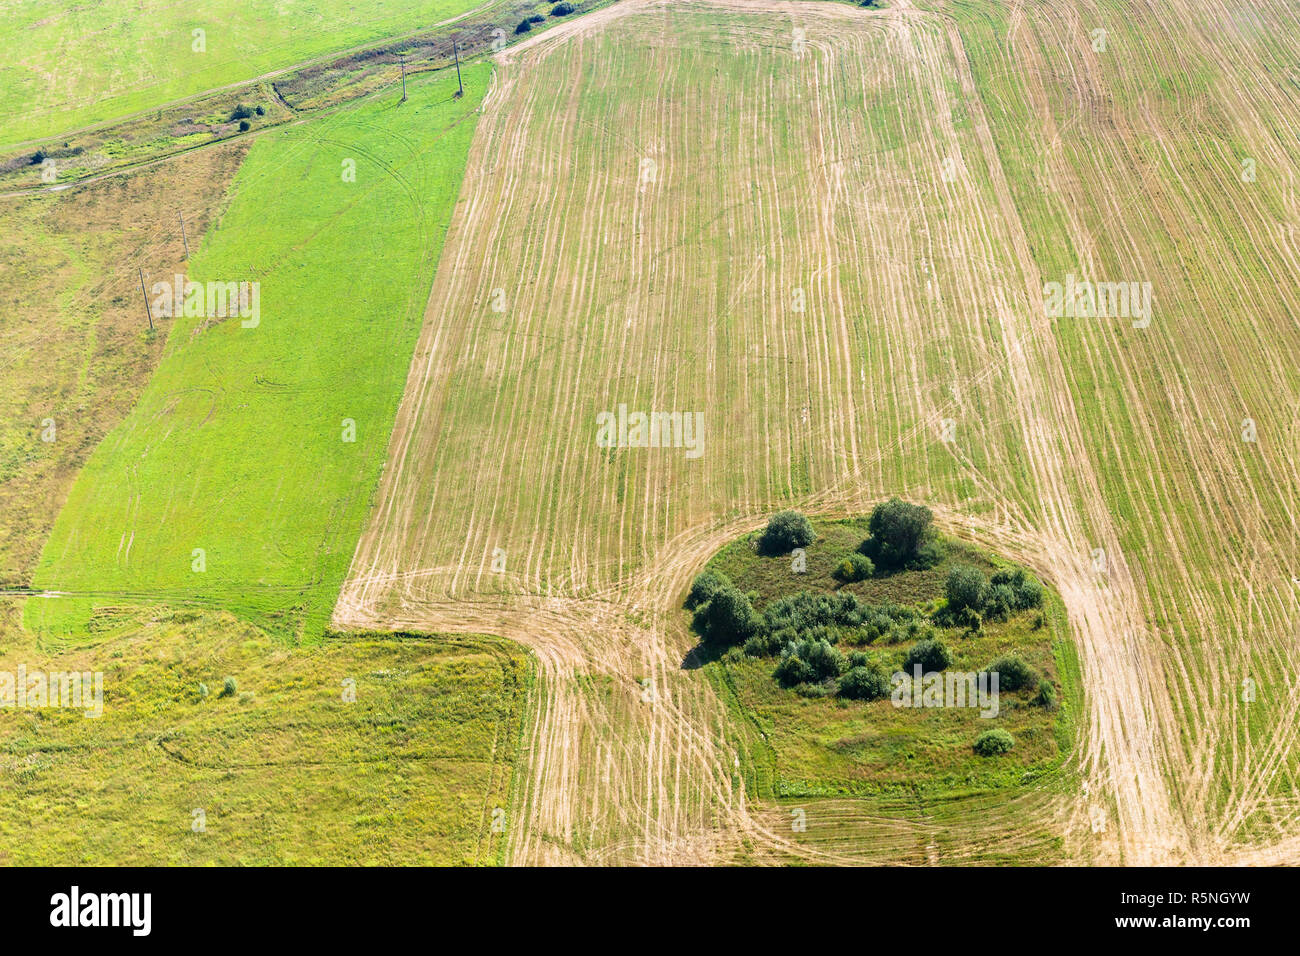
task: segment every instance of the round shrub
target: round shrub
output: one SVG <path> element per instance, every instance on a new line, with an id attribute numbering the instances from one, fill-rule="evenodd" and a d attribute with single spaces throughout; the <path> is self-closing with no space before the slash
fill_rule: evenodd
<path id="1" fill-rule="evenodd" d="M 980 734 L 976 739 L 973 746 L 975 753 L 984 757 L 996 756 L 1010 751 L 1014 746 L 1014 739 L 1009 732 L 1001 728 L 994 728 Z"/>
<path id="2" fill-rule="evenodd" d="M 846 583 L 860 581 L 872 576 L 875 570 L 873 562 L 866 556 L 858 553 L 854 553 L 841 562 L 834 570 L 834 576 L 839 580 Z"/>
<path id="3" fill-rule="evenodd" d="M 951 652 L 942 640 L 936 638 L 922 640 L 913 645 L 908 651 L 904 659 L 904 668 L 909 671 L 913 670 L 916 665 L 920 665 L 923 673 L 942 671 L 948 668 L 954 662 Z"/>
<path id="4" fill-rule="evenodd" d="M 816 537 L 809 519 L 798 512 L 787 510 L 778 513 L 771 518 L 758 543 L 760 552 L 767 555 L 785 554 L 796 548 L 809 546 Z"/>
<path id="5" fill-rule="evenodd" d="M 883 671 L 865 666 L 857 666 L 851 668 L 839 681 L 839 694 L 843 697 L 860 700 L 877 700 L 888 696 L 890 692 L 890 678 Z"/>
<path id="6" fill-rule="evenodd" d="M 573 13 L 575 9 L 573 5 L 567 2 L 560 2 L 551 11 L 550 15 L 553 17 L 560 17 L 567 16 Z"/>
<path id="7" fill-rule="evenodd" d="M 223 687 L 219 695 L 219 698 L 231 697 L 236 695 L 238 691 L 237 680 L 232 676 L 228 676 L 224 678 Z"/>
<path id="8" fill-rule="evenodd" d="M 981 570 L 969 565 L 958 565 L 950 570 L 945 586 L 945 593 L 950 611 L 956 613 L 966 610 L 980 611 L 983 607 L 989 581 Z"/>
<path id="9" fill-rule="evenodd" d="M 515 29 L 515 34 L 522 34 L 528 32 L 532 29 L 532 24 L 526 19 L 519 23 Z"/>
<path id="10" fill-rule="evenodd" d="M 248 120 L 241 120 L 239 124 L 239 132 L 246 132 L 250 130 L 251 126 Z"/>
<path id="11" fill-rule="evenodd" d="M 999 674 L 999 691 L 1017 691 L 1032 685 L 1036 677 L 1032 669 L 1019 657 L 1013 654 L 999 656 L 987 669 L 990 672 L 995 672 Z"/>

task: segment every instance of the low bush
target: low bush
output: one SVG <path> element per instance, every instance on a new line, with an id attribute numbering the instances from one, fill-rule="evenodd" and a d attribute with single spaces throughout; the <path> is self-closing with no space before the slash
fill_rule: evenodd
<path id="1" fill-rule="evenodd" d="M 975 753 L 981 756 L 988 757 L 1003 754 L 1010 751 L 1014 746 L 1014 739 L 1009 732 L 1001 728 L 994 728 L 980 734 L 976 739 L 973 746 Z"/>
<path id="2" fill-rule="evenodd" d="M 1017 691 L 1030 686 L 1036 678 L 1032 669 L 1019 657 L 1013 654 L 999 656 L 987 669 L 990 672 L 995 672 L 999 674 L 999 691 Z"/>
<path id="3" fill-rule="evenodd" d="M 943 671 L 953 664 L 953 658 L 951 652 L 944 642 L 940 639 L 935 638 L 922 640 L 913 645 L 907 652 L 904 659 L 904 669 L 910 672 L 919 664 L 923 673 Z"/>
<path id="4" fill-rule="evenodd" d="M 850 699 L 863 700 L 877 700 L 889 696 L 891 686 L 889 677 L 882 670 L 866 666 L 857 666 L 849 669 L 839 681 L 839 695 Z"/>
<path id="5" fill-rule="evenodd" d="M 870 559 L 864 555 L 856 553 L 849 556 L 836 567 L 833 573 L 835 578 L 845 583 L 849 583 L 863 580 L 872 576 L 875 570 L 874 565 Z"/>

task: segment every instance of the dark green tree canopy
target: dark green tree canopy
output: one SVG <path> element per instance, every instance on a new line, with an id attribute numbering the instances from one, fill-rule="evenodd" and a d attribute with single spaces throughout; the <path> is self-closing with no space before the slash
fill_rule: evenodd
<path id="1" fill-rule="evenodd" d="M 933 514 L 928 508 L 893 498 L 873 508 L 868 527 L 870 535 L 861 550 L 881 568 L 896 570 L 907 567 L 930 567 L 941 558 L 932 524 Z"/>

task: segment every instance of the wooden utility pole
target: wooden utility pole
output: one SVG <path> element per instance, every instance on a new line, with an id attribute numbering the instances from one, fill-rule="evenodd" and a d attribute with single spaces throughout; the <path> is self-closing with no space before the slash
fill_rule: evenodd
<path id="1" fill-rule="evenodd" d="M 453 45 L 458 81 L 458 91 L 455 98 L 459 98 L 463 96 L 463 84 L 461 80 L 461 74 L 459 66 L 458 51 L 458 46 L 456 40 L 453 38 Z"/>
<path id="2" fill-rule="evenodd" d="M 148 297 L 143 279 L 142 268 L 138 268 L 140 283 L 149 322 L 150 331 L 154 329 Z"/>
<path id="3" fill-rule="evenodd" d="M 178 218 L 180 225 L 184 247 L 184 256 L 187 261 L 189 255 L 187 238 L 184 221 L 183 220 L 183 214 L 178 213 Z"/>
<path id="4" fill-rule="evenodd" d="M 402 102 L 406 102 L 407 98 L 405 76 L 405 53 L 398 53 L 399 59 L 401 64 L 402 76 Z"/>

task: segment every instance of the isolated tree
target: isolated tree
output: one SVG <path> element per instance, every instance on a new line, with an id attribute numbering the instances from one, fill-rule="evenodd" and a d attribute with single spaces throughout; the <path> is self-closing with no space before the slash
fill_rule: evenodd
<path id="1" fill-rule="evenodd" d="M 796 548 L 805 547 L 811 544 L 816 537 L 809 519 L 798 512 L 787 510 L 778 513 L 771 518 L 758 543 L 760 552 L 767 555 L 786 554 Z"/>
<path id="2" fill-rule="evenodd" d="M 879 566 L 893 571 L 907 567 L 930 566 L 940 555 L 932 525 L 933 515 L 930 509 L 894 498 L 873 508 L 868 527 L 870 536 L 860 549 Z"/>

